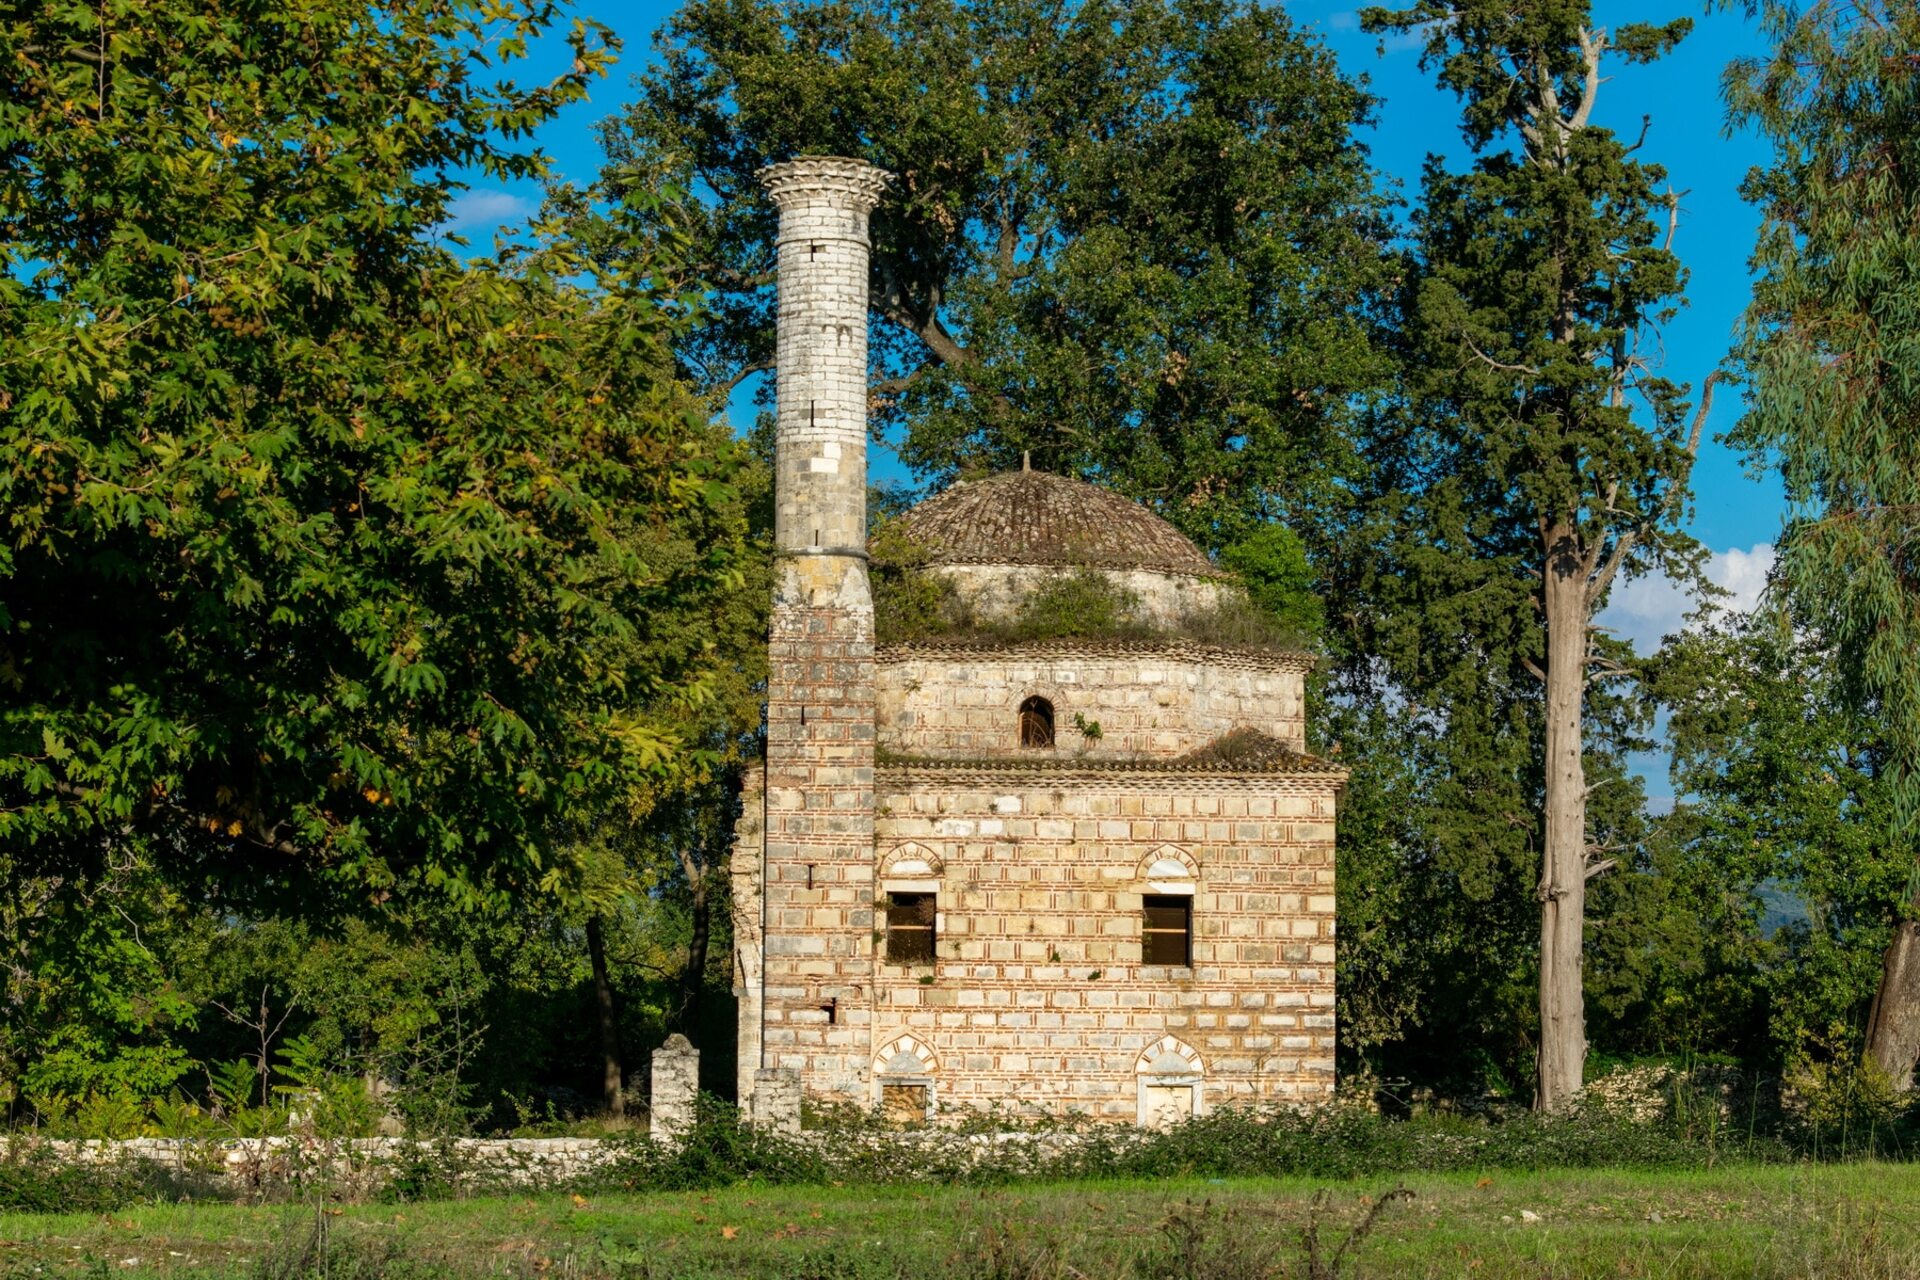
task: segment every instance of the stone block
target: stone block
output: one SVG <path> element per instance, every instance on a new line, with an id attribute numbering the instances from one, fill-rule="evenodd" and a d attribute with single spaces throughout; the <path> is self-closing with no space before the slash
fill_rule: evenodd
<path id="1" fill-rule="evenodd" d="M 699 1085 L 699 1053 L 683 1035 L 675 1033 L 651 1055 L 650 1132 L 655 1141 L 677 1145 L 693 1126 Z"/>

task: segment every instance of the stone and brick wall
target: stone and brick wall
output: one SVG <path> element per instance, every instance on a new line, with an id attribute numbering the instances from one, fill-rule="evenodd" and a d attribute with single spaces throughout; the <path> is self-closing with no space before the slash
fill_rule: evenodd
<path id="1" fill-rule="evenodd" d="M 876 848 L 882 892 L 899 866 L 920 882 L 925 867 L 939 884 L 937 961 L 931 966 L 875 965 L 872 1037 L 876 1063 L 912 1067 L 893 1047 L 909 1039 L 934 1084 L 937 1103 L 1028 1103 L 1132 1123 L 1162 1078 L 1197 1082 L 1199 1110 L 1225 1103 L 1304 1101 L 1331 1095 L 1334 1051 L 1334 826 L 1340 773 L 1250 776 L 971 769 L 918 766 L 882 769 Z M 1194 897 L 1192 965 L 1173 967 L 1142 964 L 1142 895 L 1185 890 Z M 1169 1051 L 1187 1070 L 1169 1075 Z"/>
<path id="2" fill-rule="evenodd" d="M 879 652 L 876 691 L 879 743 L 890 752 L 952 759 L 1029 754 L 1018 738 L 1018 707 L 1026 697 L 1040 695 L 1052 702 L 1056 735 L 1055 756 L 1105 760 L 1174 758 L 1203 747 L 1233 730 L 1254 728 L 1299 750 L 1305 746 L 1304 677 L 1311 660 L 1303 656 L 1235 651 L 1183 643 L 1148 644 L 1059 641 L 991 649 L 936 645 L 887 646 Z M 1098 738 L 1088 738 L 1076 727 L 1075 715 L 1100 728 Z"/>
<path id="3" fill-rule="evenodd" d="M 1130 613 L 1135 622 L 1173 628 L 1188 620 L 1208 614 L 1222 606 L 1241 589 L 1220 578 L 1136 568 L 1094 568 L 1128 597 Z M 934 564 L 928 571 L 952 583 L 955 594 L 980 621 L 1002 621 L 1017 618 L 1030 595 L 1071 570 L 1055 566 L 968 563 L 953 565 Z"/>

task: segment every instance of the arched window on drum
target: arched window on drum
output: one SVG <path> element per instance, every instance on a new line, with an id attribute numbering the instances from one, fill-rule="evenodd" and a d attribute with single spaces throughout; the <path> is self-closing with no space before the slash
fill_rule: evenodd
<path id="1" fill-rule="evenodd" d="M 1018 715 L 1019 740 L 1021 748 L 1034 749 L 1047 749 L 1055 746 L 1055 731 L 1054 710 L 1051 702 L 1039 695 L 1026 698 L 1020 705 Z"/>

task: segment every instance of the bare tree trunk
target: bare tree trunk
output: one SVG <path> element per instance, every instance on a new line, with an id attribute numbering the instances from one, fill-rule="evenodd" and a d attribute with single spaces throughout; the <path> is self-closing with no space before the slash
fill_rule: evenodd
<path id="1" fill-rule="evenodd" d="M 589 916 L 586 925 L 586 935 L 597 1003 L 597 1012 L 603 1059 L 603 1091 L 605 1103 L 610 1116 L 624 1118 L 623 1068 L 612 988 L 609 979 L 602 925 L 599 916 Z"/>
<path id="2" fill-rule="evenodd" d="M 1902 920 L 1886 951 L 1881 982 L 1875 996 L 1868 1024 L 1866 1048 L 1869 1057 L 1889 1076 L 1895 1088 L 1904 1093 L 1912 1087 L 1916 1064 L 1920 1062 L 1920 921 Z"/>
<path id="3" fill-rule="evenodd" d="M 1543 591 L 1547 636 L 1543 866 L 1538 891 L 1541 904 L 1539 1015 L 1541 1020 L 1535 1108 L 1550 1112 L 1565 1108 L 1582 1088 L 1585 1050 L 1582 957 L 1587 848 L 1582 715 L 1588 653 L 1588 582 L 1573 530 L 1562 527 L 1548 530 Z"/>
<path id="4" fill-rule="evenodd" d="M 704 988 L 710 941 L 711 909 L 707 879 L 703 873 L 690 876 L 691 912 L 691 929 L 686 962 L 681 975 L 680 1019 L 682 1032 L 698 1047 L 702 992 Z"/>

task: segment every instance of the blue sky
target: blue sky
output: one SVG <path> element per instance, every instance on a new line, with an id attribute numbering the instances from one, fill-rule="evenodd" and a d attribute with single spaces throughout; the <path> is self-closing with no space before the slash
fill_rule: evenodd
<path id="1" fill-rule="evenodd" d="M 1601 91 L 1597 118 L 1622 133 L 1637 133 L 1642 115 L 1653 117 L 1642 155 L 1667 167 L 1674 187 L 1686 193 L 1676 248 L 1689 269 L 1689 306 L 1663 333 L 1667 376 L 1696 385 L 1723 359 L 1748 293 L 1747 262 L 1757 218 L 1737 193 L 1745 172 L 1765 158 L 1764 146 L 1749 135 L 1727 133 L 1718 93 L 1721 74 L 1730 58 L 1762 50 L 1755 30 L 1736 12 L 1599 0 L 1595 17 L 1605 25 L 1693 16 L 1696 29 L 1674 54 L 1650 67 L 1617 66 Z M 1456 103 L 1419 70 L 1417 50 L 1406 39 L 1382 41 L 1359 30 L 1353 0 L 1295 0 L 1289 9 L 1296 21 L 1325 39 L 1349 74 L 1366 76 L 1384 101 L 1367 141 L 1381 170 L 1411 198 L 1424 156 L 1434 152 L 1463 163 Z M 1709 437 L 1696 471 L 1692 532 L 1715 553 L 1709 574 L 1735 593 L 1735 604 L 1749 604 L 1764 580 L 1783 507 L 1777 480 L 1747 475 L 1742 459 L 1713 439 L 1739 416 L 1738 392 L 1722 389 L 1709 421 Z M 575 8 L 618 31 L 625 45 L 620 66 L 591 96 L 548 126 L 539 138 L 563 177 L 591 181 L 599 160 L 591 126 L 632 97 L 631 79 L 651 55 L 651 36 L 676 6 L 651 0 L 585 0 Z M 1645 649 L 1678 625 L 1690 602 L 1669 582 L 1641 580 L 1621 587 L 1603 620 Z M 481 244 L 493 224 L 516 221 L 533 208 L 533 190 L 474 189 L 455 210 L 459 227 Z M 560 53 L 556 47 L 515 73 L 523 76 Z"/>

